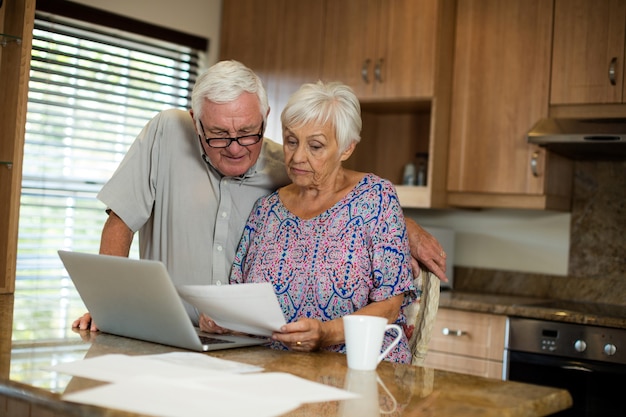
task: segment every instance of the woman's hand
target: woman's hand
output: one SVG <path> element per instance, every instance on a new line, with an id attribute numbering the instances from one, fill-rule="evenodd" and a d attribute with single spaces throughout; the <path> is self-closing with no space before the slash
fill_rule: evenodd
<path id="1" fill-rule="evenodd" d="M 202 313 L 201 312 L 199 319 L 199 327 L 201 331 L 209 333 L 220 334 L 226 334 L 230 333 L 230 330 L 223 328 L 219 326 L 209 317 Z"/>
<path id="2" fill-rule="evenodd" d="M 289 323 L 281 327 L 280 332 L 274 332 L 272 336 L 272 340 L 279 341 L 291 350 L 308 352 L 317 350 L 327 346 L 345 343 L 345 338 L 343 324 L 343 318 L 340 317 L 332 320 L 323 322 L 319 320 L 306 318 L 301 318 L 295 322 Z M 359 314 L 383 317 L 387 319 L 389 323 L 393 323 L 398 316 L 404 297 L 404 293 L 382 301 L 374 302 L 369 304 L 352 314 Z"/>
<path id="3" fill-rule="evenodd" d="M 281 327 L 280 332 L 273 332 L 272 339 L 280 342 L 291 350 L 308 352 L 318 350 L 322 345 L 325 334 L 324 326 L 322 322 L 316 319 L 302 318 L 295 322 L 289 323 Z"/>

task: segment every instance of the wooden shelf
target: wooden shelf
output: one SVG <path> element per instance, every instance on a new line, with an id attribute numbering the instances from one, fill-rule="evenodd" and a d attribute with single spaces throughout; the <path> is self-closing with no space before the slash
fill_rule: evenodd
<path id="1" fill-rule="evenodd" d="M 417 186 L 395 185 L 396 190 L 400 203 L 403 208 L 421 208 L 430 207 L 431 203 L 431 196 L 430 189 L 425 186 Z"/>

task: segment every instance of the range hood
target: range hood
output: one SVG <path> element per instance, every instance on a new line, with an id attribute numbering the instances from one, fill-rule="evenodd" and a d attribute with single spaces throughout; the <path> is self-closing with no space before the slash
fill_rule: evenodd
<path id="1" fill-rule="evenodd" d="M 553 152 L 574 159 L 613 160 L 621 160 L 626 159 L 626 118 L 545 118 L 535 124 L 528 134 L 528 142 L 540 145 Z"/>

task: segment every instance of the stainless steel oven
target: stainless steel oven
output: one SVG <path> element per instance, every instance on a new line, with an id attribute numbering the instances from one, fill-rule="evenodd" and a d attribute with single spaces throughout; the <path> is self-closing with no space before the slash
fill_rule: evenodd
<path id="1" fill-rule="evenodd" d="M 505 356 L 505 375 L 509 380 L 556 387 L 567 389 L 573 398 L 573 407 L 555 415 L 559 416 L 610 417 L 626 417 L 626 392 L 624 383 L 626 379 L 626 330 L 561 322 L 511 317 L 508 322 L 509 334 Z"/>

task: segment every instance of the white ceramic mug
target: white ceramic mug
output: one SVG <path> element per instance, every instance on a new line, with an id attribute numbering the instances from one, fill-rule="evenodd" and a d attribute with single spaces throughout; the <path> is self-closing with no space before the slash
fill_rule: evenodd
<path id="1" fill-rule="evenodd" d="M 344 332 L 348 366 L 350 369 L 370 371 L 375 370 L 378 364 L 399 342 L 402 336 L 402 329 L 397 324 L 387 324 L 387 319 L 382 317 L 375 316 L 355 315 L 343 316 Z M 384 339 L 385 332 L 390 329 L 396 330 L 397 335 L 393 342 L 381 353 L 382 344 Z"/>

